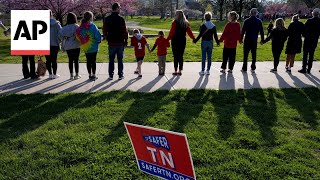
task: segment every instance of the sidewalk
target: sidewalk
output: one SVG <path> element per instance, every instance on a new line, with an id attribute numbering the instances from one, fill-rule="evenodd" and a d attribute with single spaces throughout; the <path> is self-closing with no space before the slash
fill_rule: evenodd
<path id="1" fill-rule="evenodd" d="M 246 73 L 239 72 L 242 66 L 242 62 L 236 63 L 233 74 L 222 74 L 219 72 L 221 63 L 217 62 L 212 63 L 211 76 L 200 76 L 199 73 L 201 66 L 200 62 L 190 63 L 192 62 L 185 63 L 184 71 L 182 76 L 172 76 L 173 68 L 173 63 L 167 63 L 166 76 L 158 76 L 158 67 L 156 63 L 144 63 L 142 68 L 143 70 L 143 79 L 137 79 L 133 73 L 136 67 L 136 63 L 125 63 L 124 67 L 125 79 L 119 81 L 115 75 L 113 82 L 108 80 L 108 63 L 98 63 L 97 68 L 98 80 L 94 82 L 88 80 L 86 70 L 85 64 L 80 64 L 80 73 L 83 77 L 78 80 L 69 80 L 69 72 L 67 64 L 59 64 L 58 73 L 62 76 L 58 79 L 50 80 L 46 77 L 42 77 L 37 80 L 22 80 L 21 64 L 0 64 L 0 93 L 17 93 L 21 94 L 40 93 L 82 92 L 112 91 L 115 90 L 128 90 L 142 92 L 152 92 L 158 90 L 193 89 L 214 89 L 218 90 L 239 89 L 264 88 L 285 88 L 320 87 L 320 62 L 315 62 L 311 74 L 301 74 L 296 71 L 301 67 L 301 60 L 295 64 L 292 74 L 285 73 L 284 62 L 281 62 L 278 69 L 278 73 L 270 73 L 269 71 L 273 66 L 273 62 L 258 62 L 256 74 L 250 72 Z"/>

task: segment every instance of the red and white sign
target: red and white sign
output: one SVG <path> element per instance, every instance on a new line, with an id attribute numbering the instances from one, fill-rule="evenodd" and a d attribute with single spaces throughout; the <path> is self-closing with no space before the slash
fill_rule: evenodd
<path id="1" fill-rule="evenodd" d="M 186 135 L 185 134 L 168 131 L 145 126 L 137 125 L 125 122 L 124 124 L 125 126 L 132 144 L 135 154 L 139 169 L 144 172 L 164 179 L 175 180 L 194 180 L 196 179 L 191 155 Z"/>
<path id="2" fill-rule="evenodd" d="M 11 10 L 11 55 L 50 55 L 50 10 Z"/>

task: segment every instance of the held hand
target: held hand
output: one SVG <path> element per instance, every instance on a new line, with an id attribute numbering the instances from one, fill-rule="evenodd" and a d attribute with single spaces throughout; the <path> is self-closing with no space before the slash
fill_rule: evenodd
<path id="1" fill-rule="evenodd" d="M 262 41 L 259 43 L 262 45 L 264 45 L 264 42 Z"/>
<path id="2" fill-rule="evenodd" d="M 238 42 L 241 44 L 243 44 L 243 41 L 241 40 Z"/>
<path id="3" fill-rule="evenodd" d="M 197 43 L 196 39 L 194 39 L 193 42 L 195 45 Z"/>

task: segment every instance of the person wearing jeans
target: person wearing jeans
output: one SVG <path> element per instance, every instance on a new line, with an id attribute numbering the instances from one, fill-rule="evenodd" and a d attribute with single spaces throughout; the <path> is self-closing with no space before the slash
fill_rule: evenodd
<path id="1" fill-rule="evenodd" d="M 244 47 L 244 56 L 243 63 L 242 72 L 246 72 L 247 70 L 247 65 L 249 52 L 251 51 L 252 57 L 252 59 L 251 72 L 254 73 L 256 69 L 256 58 L 258 34 L 260 33 L 261 38 L 261 42 L 264 41 L 264 35 L 263 26 L 261 20 L 256 17 L 258 13 L 257 9 L 253 7 L 250 11 L 250 17 L 244 21 L 244 24 L 242 30 L 241 39 L 240 43 L 242 43 L 242 40 L 245 34 Z"/>
<path id="2" fill-rule="evenodd" d="M 216 27 L 211 21 L 212 15 L 210 12 L 206 12 L 204 16 L 206 22 L 201 26 L 200 33 L 196 39 L 195 38 L 194 43 L 198 43 L 196 42 L 202 37 L 201 49 L 202 51 L 202 68 L 200 74 L 203 75 L 205 74 L 205 69 L 206 59 L 208 59 L 208 62 L 206 74 L 209 75 L 212 61 L 212 50 L 214 45 L 213 44 L 213 35 L 215 39 L 215 42 L 216 40 L 218 47 L 220 43 L 219 42 L 217 34 Z"/>
<path id="3" fill-rule="evenodd" d="M 36 73 L 35 62 L 35 56 L 33 55 L 23 55 L 22 58 L 22 68 L 24 79 L 29 79 L 27 78 L 35 79 L 39 77 Z M 28 61 L 30 61 L 30 70 L 29 72 Z"/>
<path id="4" fill-rule="evenodd" d="M 312 13 L 313 17 L 313 18 L 307 20 L 307 22 L 305 24 L 305 33 L 304 37 L 305 37 L 303 49 L 303 62 L 302 69 L 297 72 L 303 73 L 307 73 L 310 74 L 312 68 L 314 57 L 315 50 L 318 44 L 318 40 L 320 35 L 320 10 L 319 8 L 315 8 Z"/>
<path id="5" fill-rule="evenodd" d="M 79 65 L 80 47 L 80 43 L 76 38 L 76 29 L 80 26 L 78 25 L 77 24 L 77 18 L 75 14 L 71 12 L 67 14 L 67 21 L 66 26 L 65 26 L 61 29 L 59 33 L 59 38 L 65 43 L 62 43 L 64 47 L 62 47 L 67 53 L 69 60 L 69 62 L 70 80 L 82 78 L 79 74 Z M 74 77 L 73 68 L 73 64 L 75 68 L 75 75 Z"/>
<path id="6" fill-rule="evenodd" d="M 87 70 L 89 75 L 89 79 L 93 81 L 97 80 L 98 78 L 96 75 L 96 58 L 99 48 L 99 44 L 101 43 L 102 37 L 97 27 L 93 22 L 93 13 L 89 11 L 88 11 L 84 13 L 84 17 L 82 20 L 81 26 L 76 29 L 76 36 L 79 41 L 80 41 L 81 47 L 85 53 L 87 61 Z"/>
<path id="7" fill-rule="evenodd" d="M 118 74 L 120 81 L 123 77 L 123 60 L 124 50 L 124 46 L 116 47 L 109 46 L 108 50 L 109 52 L 109 69 L 108 67 L 109 79 L 111 80 L 113 79 L 114 71 L 115 67 L 114 66 L 115 62 L 115 58 L 117 55 L 118 65 Z"/>
<path id="8" fill-rule="evenodd" d="M 109 70 L 108 68 L 109 76 L 109 80 L 113 80 L 114 72 L 114 64 L 115 58 L 117 55 L 118 65 L 118 72 L 119 80 L 120 80 L 124 78 L 123 73 L 123 64 L 124 50 L 124 46 L 127 46 L 128 37 L 128 33 L 126 25 L 124 18 L 119 15 L 121 7 L 118 3 L 114 3 L 112 6 L 112 13 L 104 19 L 103 24 L 103 33 L 104 39 L 108 40 L 109 50 Z"/>
<path id="9" fill-rule="evenodd" d="M 47 69 L 49 73 L 49 78 L 51 79 L 55 79 L 60 77 L 61 76 L 57 74 L 57 58 L 60 47 L 60 40 L 58 34 L 62 27 L 61 28 L 60 22 L 55 19 L 54 18 L 52 12 L 50 11 L 51 16 L 50 23 L 50 55 L 46 55 L 46 61 Z"/>

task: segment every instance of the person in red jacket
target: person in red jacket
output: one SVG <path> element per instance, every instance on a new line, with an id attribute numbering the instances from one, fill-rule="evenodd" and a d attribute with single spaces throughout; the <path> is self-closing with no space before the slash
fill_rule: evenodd
<path id="1" fill-rule="evenodd" d="M 183 70 L 183 57 L 186 45 L 186 34 L 188 34 L 191 39 L 195 41 L 195 38 L 190 27 L 190 25 L 186 18 L 182 10 L 177 10 L 176 13 L 175 19 L 172 23 L 169 35 L 167 39 L 167 40 L 171 40 L 172 49 L 174 58 L 174 67 L 175 71 L 172 75 L 182 75 L 181 71 Z M 179 67 L 179 72 L 178 69 L 178 65 Z"/>
<path id="2" fill-rule="evenodd" d="M 138 74 L 138 78 L 142 78 L 141 70 L 141 66 L 144 59 L 145 53 L 145 49 L 146 45 L 150 53 L 150 47 L 146 39 L 143 35 L 141 35 L 139 30 L 138 29 L 134 29 L 134 34 L 131 40 L 131 46 L 135 47 L 134 48 L 136 58 L 137 62 L 137 68 L 135 72 L 133 73 Z"/>
<path id="3" fill-rule="evenodd" d="M 236 53 L 237 42 L 239 41 L 240 43 L 241 39 L 241 30 L 240 23 L 236 21 L 238 20 L 239 16 L 235 11 L 231 11 L 228 15 L 228 22 L 225 27 L 222 35 L 219 41 L 224 42 L 223 57 L 223 61 L 220 72 L 225 73 L 226 66 L 228 61 L 229 61 L 229 68 L 228 72 L 231 74 L 235 63 Z"/>
<path id="4" fill-rule="evenodd" d="M 159 75 L 161 76 L 165 75 L 165 68 L 166 62 L 167 48 L 170 47 L 170 44 L 168 40 L 164 38 L 164 33 L 163 31 L 159 31 L 158 36 L 152 49 L 151 52 L 155 50 L 156 47 L 158 47 L 157 51 L 158 61 L 159 71 Z"/>

